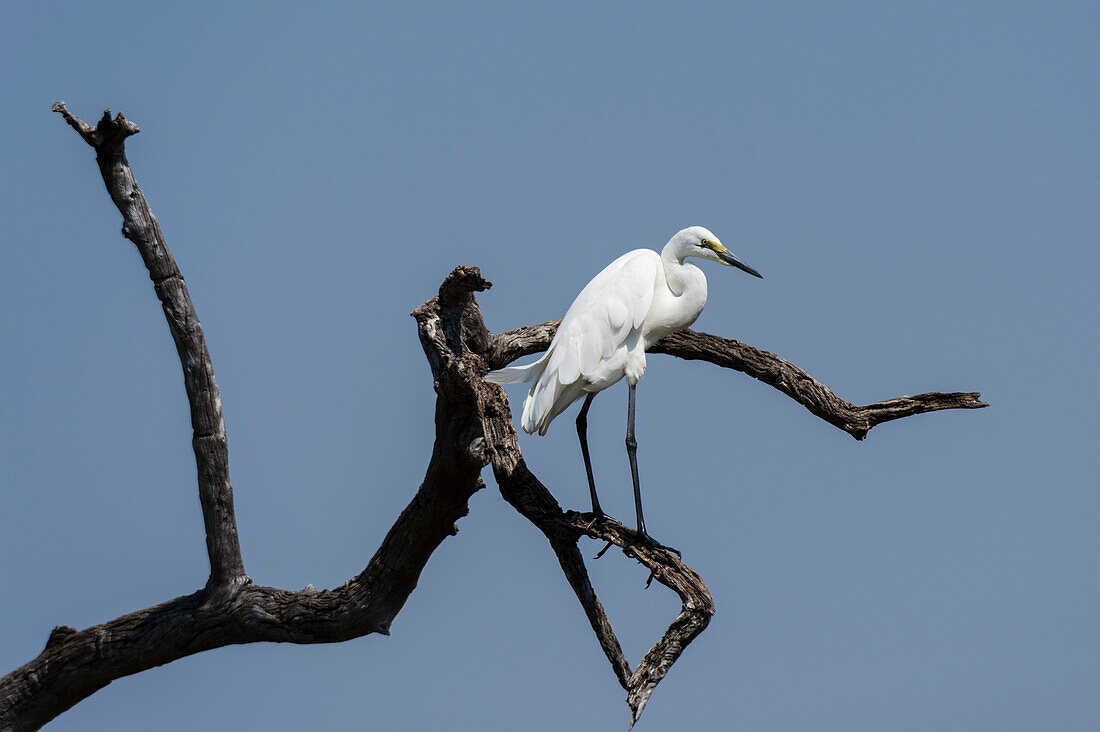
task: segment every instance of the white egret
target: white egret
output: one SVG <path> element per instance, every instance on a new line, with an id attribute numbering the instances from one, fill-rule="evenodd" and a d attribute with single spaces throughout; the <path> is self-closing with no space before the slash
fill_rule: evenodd
<path id="1" fill-rule="evenodd" d="M 626 377 L 628 385 L 628 407 L 626 444 L 633 485 L 638 533 L 644 542 L 659 545 L 646 533 L 641 504 L 634 425 L 636 385 L 646 371 L 645 351 L 660 338 L 693 324 L 704 307 L 707 296 L 707 282 L 702 270 L 684 259 L 695 256 L 736 267 L 759 278 L 761 274 L 738 259 L 706 228 L 696 226 L 683 229 L 671 238 L 660 254 L 648 249 L 636 249 L 616 259 L 586 285 L 567 311 L 546 353 L 530 365 L 504 368 L 486 374 L 486 380 L 499 384 L 533 382 L 524 404 L 521 425 L 526 432 L 544 435 L 553 419 L 581 396 L 586 396 L 576 422 L 591 495 L 593 513 L 599 518 L 604 516 L 597 497 L 586 436 L 588 411 L 595 394 Z"/>

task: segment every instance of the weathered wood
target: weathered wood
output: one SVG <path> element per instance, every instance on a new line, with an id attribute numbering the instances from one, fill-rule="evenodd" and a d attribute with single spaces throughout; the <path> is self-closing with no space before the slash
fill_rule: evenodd
<path id="1" fill-rule="evenodd" d="M 122 234 L 135 244 L 145 264 L 166 318 L 182 366 L 186 393 L 189 401 L 198 479 L 199 496 L 204 519 L 207 547 L 211 569 L 207 589 L 211 593 L 231 593 L 236 587 L 249 581 L 244 568 L 237 531 L 228 465 L 228 448 L 219 392 L 203 332 L 183 278 L 167 245 L 159 224 L 136 181 L 125 154 L 125 139 L 141 131 L 139 127 L 119 113 L 113 120 L 108 109 L 94 129 L 68 111 L 63 101 L 52 105 L 95 151 L 98 165 L 109 195 L 123 217 Z"/>
<path id="2" fill-rule="evenodd" d="M 445 538 L 456 533 L 455 522 L 468 513 L 468 497 L 484 486 L 479 474 L 486 462 L 469 444 L 479 425 L 471 421 L 472 410 L 460 392 L 436 400 L 437 438 L 423 483 L 362 573 L 335 590 L 304 589 L 296 592 L 233 581 L 214 593 L 207 589 L 82 630 L 59 626 L 50 633 L 43 652 L 26 664 L 0 679 L 0 730 L 34 730 L 114 680 L 205 650 L 227 645 L 263 641 L 301 643 L 339 642 L 371 633 L 385 633 L 413 590 L 430 555 Z M 156 281 L 171 283 L 158 291 L 179 349 L 191 404 L 203 510 L 213 510 L 213 531 L 219 532 L 232 524 L 232 498 L 226 473 L 224 429 L 212 368 L 186 291 L 157 226 L 152 240 L 136 233 L 156 224 L 131 175 L 119 174 L 118 165 L 130 170 L 121 148 L 102 157 L 109 157 L 104 178 L 109 187 L 118 179 L 132 187 L 120 200 L 141 200 L 137 215 L 146 225 L 129 227 L 129 234 L 158 251 L 142 250 Z M 120 116 L 91 129 L 59 104 L 55 106 L 86 141 L 117 141 L 124 130 L 138 128 Z M 202 493 L 202 481 L 213 483 L 213 492 Z"/>

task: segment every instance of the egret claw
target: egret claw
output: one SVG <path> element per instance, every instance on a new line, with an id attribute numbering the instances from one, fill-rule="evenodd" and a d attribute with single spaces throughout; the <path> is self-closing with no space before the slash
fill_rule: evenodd
<path id="1" fill-rule="evenodd" d="M 672 547 L 664 545 L 658 542 L 646 533 L 642 532 L 639 533 L 635 542 L 643 546 L 665 550 L 675 554 L 678 558 L 682 558 L 682 555 L 680 551 Z"/>
<path id="2" fill-rule="evenodd" d="M 594 515 L 592 519 L 585 527 L 586 532 L 591 530 L 593 526 L 599 522 L 605 520 L 609 520 L 614 521 L 616 520 L 605 513 L 601 512 Z"/>

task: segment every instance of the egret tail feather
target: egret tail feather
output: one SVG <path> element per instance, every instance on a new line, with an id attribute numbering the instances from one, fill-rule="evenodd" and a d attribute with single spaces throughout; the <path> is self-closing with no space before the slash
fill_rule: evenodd
<path id="1" fill-rule="evenodd" d="M 492 371 L 486 374 L 484 379 L 489 382 L 499 384 L 526 383 L 537 381 L 545 369 L 546 361 L 545 355 L 531 364 L 522 366 L 508 367 Z"/>
<path id="2" fill-rule="evenodd" d="M 509 367 L 490 372 L 484 377 L 485 381 L 497 384 L 507 384 L 528 382 L 534 379 L 529 367 Z"/>

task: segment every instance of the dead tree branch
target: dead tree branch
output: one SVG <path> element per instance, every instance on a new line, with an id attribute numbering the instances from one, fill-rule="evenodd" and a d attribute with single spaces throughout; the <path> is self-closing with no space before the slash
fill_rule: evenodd
<path id="1" fill-rule="evenodd" d="M 121 116 L 105 115 L 95 129 L 88 126 L 58 103 L 53 107 L 96 149 L 105 184 L 124 216 L 124 234 L 135 242 L 148 266 L 180 353 L 195 431 L 200 491 L 212 560 L 212 580 L 206 589 L 79 631 L 62 625 L 52 631 L 43 652 L 29 662 L 0 679 L 0 730 L 34 730 L 114 680 L 206 650 L 227 645 L 256 642 L 327 643 L 347 640 L 371 633 L 387 634 L 390 624 L 412 592 L 429 557 L 444 539 L 456 532 L 455 522 L 468 513 L 468 497 L 484 486 L 479 474 L 486 463 L 467 447 L 480 425 L 470 420 L 471 409 L 460 393 L 436 401 L 437 436 L 424 481 L 362 573 L 336 589 L 291 591 L 252 585 L 242 573 L 225 465 L 225 433 L 213 372 L 194 310 L 156 221 L 136 184 L 124 154 L 123 140 L 139 128 Z"/>
<path id="2" fill-rule="evenodd" d="M 804 406 L 813 414 L 850 434 L 857 440 L 863 440 L 871 428 L 881 423 L 917 414 L 950 409 L 974 409 L 988 407 L 977 392 L 928 393 L 899 397 L 862 406 L 855 405 L 837 396 L 825 385 L 797 366 L 772 353 L 758 349 L 736 340 L 685 329 L 660 339 L 648 352 L 672 355 L 685 360 L 700 360 L 744 373 L 777 389 Z M 493 369 L 501 368 L 517 358 L 544 350 L 550 345 L 561 319 L 523 327 L 494 336 L 487 357 Z"/>
<path id="3" fill-rule="evenodd" d="M 34 730 L 116 679 L 216 647 L 253 642 L 330 643 L 374 633 L 384 634 L 412 591 L 426 562 L 445 538 L 457 532 L 456 521 L 467 514 L 469 498 L 482 487 L 481 470 L 491 464 L 502 496 L 546 536 L 621 686 L 636 722 L 653 691 L 686 646 L 704 630 L 715 610 L 703 579 L 669 550 L 637 544 L 635 531 L 609 519 L 592 524 L 592 515 L 564 510 L 523 461 L 505 391 L 483 380 L 484 374 L 523 355 L 546 349 L 557 327 L 555 320 L 493 336 L 485 327 L 474 295 L 491 287 L 476 267 L 457 267 L 440 286 L 439 294 L 413 312 L 436 392 L 435 443 L 423 483 L 362 573 L 335 589 L 292 591 L 253 585 L 244 571 L 234 517 L 226 435 L 216 381 L 201 329 L 183 279 L 127 161 L 123 143 L 140 129 L 120 114 L 112 118 L 108 111 L 93 129 L 58 103 L 53 106 L 93 149 L 107 189 L 123 216 L 123 232 L 137 247 L 147 267 L 178 350 L 191 412 L 199 489 L 211 566 L 210 581 L 201 590 L 84 630 L 57 626 L 39 656 L 0 679 L 0 730 Z M 847 403 L 793 364 L 736 341 L 684 330 L 659 342 L 651 352 L 707 361 L 748 374 L 783 391 L 817 415 L 860 439 L 877 423 L 927 411 L 987 406 L 974 394 L 930 394 L 900 398 L 861 407 Z M 666 632 L 632 670 L 588 576 L 577 542 L 582 535 L 610 542 L 649 569 L 652 577 L 678 594 L 683 607 Z"/>
<path id="4" fill-rule="evenodd" d="M 219 393 L 204 335 L 184 280 L 166 244 L 159 224 L 136 181 L 125 154 L 125 139 L 141 131 L 139 127 L 121 114 L 112 119 L 108 109 L 94 129 L 68 111 L 63 101 L 52 105 L 96 152 L 98 166 L 112 200 L 123 216 L 122 232 L 137 248 L 147 268 L 170 329 L 182 366 L 193 431 L 192 443 L 197 465 L 199 495 L 203 513 L 211 572 L 207 587 L 210 592 L 231 593 L 235 587 L 248 582 L 241 555 L 228 470 L 228 447 Z"/>

